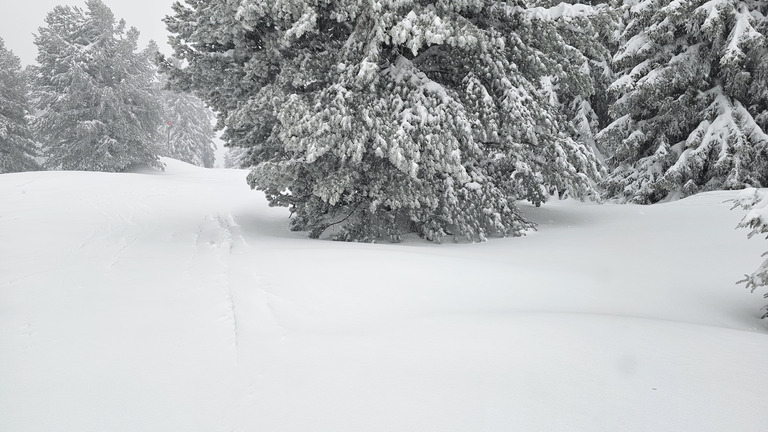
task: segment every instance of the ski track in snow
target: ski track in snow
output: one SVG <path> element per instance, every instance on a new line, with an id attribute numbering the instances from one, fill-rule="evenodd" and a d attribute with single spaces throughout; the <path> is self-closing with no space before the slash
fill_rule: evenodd
<path id="1" fill-rule="evenodd" d="M 232 230 L 235 223 L 230 215 L 223 217 L 218 215 L 207 215 L 198 227 L 195 242 L 195 255 L 202 254 L 204 260 L 210 262 L 208 255 L 212 252 L 215 257 L 212 264 L 214 269 L 205 268 L 206 272 L 213 272 L 216 277 L 209 282 L 217 285 L 224 295 L 226 306 L 226 312 L 221 319 L 232 327 L 233 346 L 235 351 L 235 362 L 239 360 L 239 338 L 237 310 L 231 284 L 231 257 L 234 246 Z M 198 277 L 207 281 L 206 275 L 199 275 L 192 278 Z"/>
<path id="2" fill-rule="evenodd" d="M 260 332 L 276 332 L 284 336 L 285 330 L 278 317 L 278 313 L 273 304 L 280 301 L 280 297 L 274 293 L 269 282 L 268 271 L 260 265 L 258 257 L 268 251 L 249 246 L 231 212 L 220 214 L 210 214 L 205 216 L 198 226 L 194 241 L 195 247 L 191 257 L 189 279 L 200 281 L 209 288 L 219 290 L 223 298 L 224 310 L 220 319 L 231 327 L 232 341 L 236 363 L 240 360 L 241 333 L 246 330 L 241 329 L 241 319 L 239 315 L 239 290 L 248 289 L 252 305 L 256 305 L 258 321 L 251 326 Z"/>

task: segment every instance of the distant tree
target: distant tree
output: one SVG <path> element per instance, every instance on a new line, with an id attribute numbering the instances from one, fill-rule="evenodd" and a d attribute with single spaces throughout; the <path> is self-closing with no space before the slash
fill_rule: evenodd
<path id="1" fill-rule="evenodd" d="M 230 147 L 232 146 L 226 148 L 226 151 L 224 155 L 224 168 L 248 168 L 246 162 L 244 162 L 247 158 L 246 149 L 238 147 Z"/>
<path id="2" fill-rule="evenodd" d="M 133 165 L 161 166 L 156 153 L 157 128 L 161 121 L 161 106 L 154 70 L 147 55 L 137 51 L 138 31 L 134 28 L 127 29 L 124 21 L 116 21 L 110 9 L 101 0 L 87 0 L 85 11 L 77 7 L 58 6 L 46 16 L 46 26 L 40 28 L 35 40 L 39 53 L 36 80 L 36 101 L 40 112 L 34 124 L 44 146 L 47 167 L 53 169 L 107 171 L 121 171 Z"/>
<path id="3" fill-rule="evenodd" d="M 162 90 L 164 124 L 160 128 L 164 139 L 161 141 L 159 154 L 177 159 L 192 164 L 208 168 L 213 167 L 215 160 L 215 133 L 212 126 L 214 115 L 200 99 L 188 93 L 166 90 Z"/>
<path id="4" fill-rule="evenodd" d="M 0 173 L 27 171 L 40 169 L 34 158 L 37 154 L 36 146 L 27 119 L 30 109 L 27 97 L 27 83 L 21 67 L 20 60 L 10 51 L 6 49 L 4 41 L 0 37 Z"/>
<path id="5" fill-rule="evenodd" d="M 278 2 L 254 0 L 238 2 L 191 2 L 174 4 L 175 15 L 166 19 L 177 59 L 185 61 L 185 68 L 168 67 L 175 88 L 193 91 L 217 111 L 227 145 L 248 148 L 246 164 L 254 167 L 247 181 L 264 192 L 272 205 L 288 206 L 294 215 L 290 226 L 316 237 L 329 230 L 335 239 L 352 240 L 398 239 L 410 231 L 437 242 L 447 236 L 476 240 L 492 235 L 517 235 L 530 226 L 518 212 L 514 200 L 527 199 L 539 205 L 552 191 L 566 191 L 578 197 L 592 192 L 590 181 L 598 175 L 597 162 L 588 148 L 573 139 L 566 118 L 541 90 L 541 79 L 551 74 L 552 58 L 530 41 L 536 39 L 541 47 L 559 43 L 540 40 L 553 34 L 551 21 L 528 10 L 524 1 L 423 1 L 289 0 Z"/>
<path id="6" fill-rule="evenodd" d="M 598 143 L 607 150 L 612 171 L 604 183 L 608 195 L 636 203 L 652 203 L 668 197 L 681 197 L 701 191 L 768 185 L 768 136 L 765 132 L 768 120 L 768 56 L 766 49 L 768 2 L 753 0 L 648 0 L 627 2 L 627 22 L 620 47 L 612 61 L 619 75 L 610 88 L 616 99 L 609 111 L 614 121 L 598 134 Z"/>

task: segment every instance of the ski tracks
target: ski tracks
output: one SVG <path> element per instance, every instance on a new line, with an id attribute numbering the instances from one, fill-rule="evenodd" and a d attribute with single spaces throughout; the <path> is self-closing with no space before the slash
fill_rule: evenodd
<path id="1" fill-rule="evenodd" d="M 234 349 L 234 356 L 236 363 L 238 359 L 239 337 L 238 314 L 235 296 L 232 290 L 232 254 L 236 241 L 244 244 L 241 236 L 234 234 L 237 225 L 230 214 L 223 215 L 206 215 L 198 225 L 194 241 L 194 250 L 189 270 L 191 278 L 207 290 L 214 289 L 220 293 L 215 295 L 224 300 L 216 302 L 223 305 L 223 310 L 219 312 L 219 320 L 227 323 L 230 328 L 231 344 Z"/>
<path id="2" fill-rule="evenodd" d="M 240 348 L 244 338 L 251 339 L 266 335 L 285 337 L 285 329 L 280 320 L 276 305 L 281 302 L 281 298 L 275 294 L 272 286 L 259 259 L 260 251 L 248 244 L 232 214 L 207 214 L 198 225 L 194 241 L 195 249 L 189 270 L 190 276 L 208 290 L 215 288 L 219 293 L 220 320 L 229 324 L 232 344 L 237 358 L 240 354 Z"/>
<path id="3" fill-rule="evenodd" d="M 249 244 L 235 219 L 231 213 L 207 214 L 199 221 L 194 238 L 194 252 L 189 267 L 189 275 L 201 290 L 200 295 L 209 300 L 214 308 L 215 319 L 223 326 L 217 333 L 224 336 L 228 334 L 232 363 L 221 367 L 231 367 L 231 398 L 221 413 L 220 424 L 228 430 L 239 430 L 238 424 L 256 401 L 264 374 L 268 373 L 287 334 L 280 317 L 281 305 L 285 304 L 284 299 L 278 295 L 263 256 L 270 253 L 269 246 L 257 241 Z"/>

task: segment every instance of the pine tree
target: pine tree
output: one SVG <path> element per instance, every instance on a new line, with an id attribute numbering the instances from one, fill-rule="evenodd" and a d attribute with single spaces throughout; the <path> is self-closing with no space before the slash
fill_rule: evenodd
<path id="1" fill-rule="evenodd" d="M 714 189 L 731 189 L 768 184 L 768 138 L 766 134 L 768 59 L 766 52 L 766 16 L 768 3 L 752 0 L 679 0 L 672 2 L 660 0 L 629 1 L 628 19 L 621 46 L 612 60 L 619 76 L 610 88 L 617 98 L 610 111 L 613 122 L 599 133 L 597 142 L 607 149 L 612 173 L 604 182 L 608 195 L 639 203 L 648 203 Z"/>
<path id="2" fill-rule="evenodd" d="M 589 149 L 572 138 L 567 120 L 541 89 L 541 80 L 550 74 L 551 58 L 528 41 L 553 35 L 553 23 L 530 12 L 522 1 L 418 1 L 288 0 L 277 2 L 254 0 L 236 3 L 189 1 L 187 6 L 175 3 L 175 15 L 166 19 L 176 57 L 188 65 L 182 69 L 168 67 L 175 88 L 194 91 L 219 113 L 219 124 L 229 145 L 248 149 L 248 164 L 254 167 L 247 181 L 264 192 L 272 205 L 290 206 L 293 230 L 307 230 L 313 238 L 330 229 L 333 238 L 348 240 L 399 239 L 403 233 L 414 232 L 434 241 L 450 236 L 480 241 L 490 235 L 517 235 L 530 226 L 519 213 L 514 202 L 524 198 L 540 205 L 552 191 L 565 192 L 578 196 L 591 192 L 590 180 L 598 175 L 596 161 Z"/>
<path id="3" fill-rule="evenodd" d="M 161 141 L 159 155 L 171 157 L 188 163 L 208 168 L 213 167 L 215 160 L 215 133 L 212 126 L 213 114 L 204 104 L 201 100 L 191 94 L 169 90 L 163 90 L 162 95 L 165 124 L 160 129 L 166 140 Z"/>
<path id="4" fill-rule="evenodd" d="M 35 170 L 39 168 L 34 158 L 37 154 L 36 146 L 26 117 L 30 111 L 27 95 L 27 83 L 21 68 L 20 60 L 10 51 L 6 49 L 4 41 L 0 37 L 0 173 L 17 172 Z"/>
<path id="5" fill-rule="evenodd" d="M 39 50 L 36 80 L 36 98 L 40 112 L 35 124 L 44 147 L 47 167 L 53 169 L 107 171 L 121 171 L 133 165 L 161 166 L 156 154 L 157 127 L 160 122 L 160 101 L 153 68 L 146 54 L 137 51 L 138 32 L 134 27 L 126 30 L 124 21 L 116 21 L 110 9 L 99 0 L 87 0 L 85 11 L 77 7 L 58 6 L 45 17 L 47 26 L 40 28 L 35 40 Z"/>

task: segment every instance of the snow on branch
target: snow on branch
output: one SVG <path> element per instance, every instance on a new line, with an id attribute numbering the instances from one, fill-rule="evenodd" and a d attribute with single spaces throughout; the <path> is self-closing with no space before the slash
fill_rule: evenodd
<path id="1" fill-rule="evenodd" d="M 744 59 L 745 55 L 742 47 L 752 45 L 764 38 L 752 25 L 753 17 L 743 4 L 742 8 L 736 12 L 736 19 L 734 27 L 728 37 L 728 43 L 725 49 L 723 56 L 720 61 L 721 65 L 738 64 Z"/>
<path id="2" fill-rule="evenodd" d="M 599 8 L 594 6 L 582 4 L 570 4 L 564 2 L 550 8 L 538 7 L 529 8 L 525 11 L 531 19 L 552 20 L 552 21 L 562 19 L 566 20 L 594 15 L 600 12 Z"/>
<path id="3" fill-rule="evenodd" d="M 749 211 L 737 226 L 737 228 L 749 228 L 748 238 L 752 238 L 756 234 L 765 234 L 768 240 L 768 194 L 763 191 L 753 188 L 743 190 L 739 197 L 733 200 L 734 204 L 733 209 L 738 207 Z M 768 259 L 766 259 L 754 272 L 748 275 L 745 274 L 745 278 L 737 282 L 746 284 L 746 287 L 753 292 L 759 287 L 768 286 Z M 762 308 L 766 311 L 762 318 L 768 317 L 768 304 Z M 768 298 L 768 291 L 763 297 Z M 768 256 L 767 252 L 761 256 Z"/>

